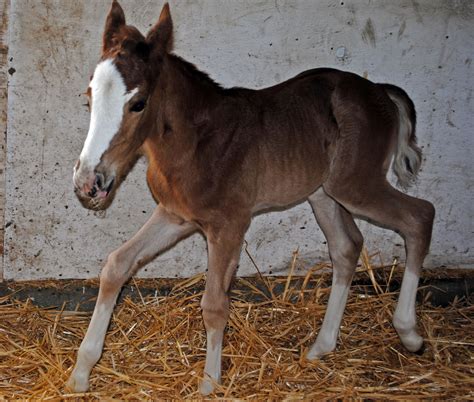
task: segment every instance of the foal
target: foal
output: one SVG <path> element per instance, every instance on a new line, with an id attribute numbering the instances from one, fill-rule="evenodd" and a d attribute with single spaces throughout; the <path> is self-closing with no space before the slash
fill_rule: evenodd
<path id="1" fill-rule="evenodd" d="M 385 180 L 390 163 L 402 186 L 407 186 L 415 179 L 421 160 L 421 150 L 416 146 L 414 105 L 402 89 L 388 84 L 376 84 L 351 73 L 326 68 L 310 70 L 278 85 L 260 90 L 238 88 L 224 89 L 189 63 L 171 53 L 172 22 L 168 5 L 164 6 L 158 21 L 145 37 L 133 26 L 126 25 L 122 8 L 114 0 L 105 25 L 101 58 L 88 87 L 91 112 L 90 128 L 74 172 L 75 191 L 86 207 L 99 209 L 107 207 L 119 185 L 137 158 L 143 154 L 148 160 L 147 182 L 158 204 L 151 217 L 135 236 L 110 255 L 101 273 L 99 294 L 90 325 L 78 353 L 77 362 L 68 383 L 73 391 L 87 391 L 91 370 L 101 356 L 106 331 L 120 288 L 139 267 L 181 239 L 198 230 L 206 236 L 208 248 L 208 275 L 201 307 L 208 339 L 204 373 L 200 388 L 202 394 L 210 394 L 221 378 L 221 353 L 224 329 L 229 315 L 229 287 L 237 265 L 245 233 L 254 214 L 265 209 L 290 205 L 308 200 L 327 239 L 334 272 L 332 288 L 324 321 L 316 341 L 307 354 L 307 359 L 314 360 L 334 350 L 350 284 L 364 240 L 353 219 L 354 213 L 399 232 L 405 240 L 407 256 L 405 272 L 393 323 L 404 346 L 413 353 L 421 348 L 423 341 L 416 331 L 415 297 L 422 263 L 429 247 L 434 213 L 432 204 L 397 191 Z"/>

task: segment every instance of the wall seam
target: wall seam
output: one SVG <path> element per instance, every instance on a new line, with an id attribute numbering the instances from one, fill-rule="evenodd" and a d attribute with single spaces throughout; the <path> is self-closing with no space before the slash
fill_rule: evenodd
<path id="1" fill-rule="evenodd" d="M 8 24 L 9 20 L 10 0 L 0 0 L 1 13 L 0 22 L 0 111 L 0 253 L 1 257 L 0 274 L 0 281 L 3 281 L 4 265 L 4 238 L 5 216 L 5 207 L 6 193 L 5 189 L 6 167 L 6 152 L 7 130 L 8 102 L 8 54 L 9 44 L 8 40 L 9 36 Z"/>

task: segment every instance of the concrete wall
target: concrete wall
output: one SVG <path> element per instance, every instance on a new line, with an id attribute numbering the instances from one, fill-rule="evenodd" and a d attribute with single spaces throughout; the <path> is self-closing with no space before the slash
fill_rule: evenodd
<path id="1" fill-rule="evenodd" d="M 8 65 L 8 21 L 10 0 L 0 0 L 0 243 L 0 264 L 0 281 L 3 276 L 3 261 L 4 249 L 3 245 L 4 231 L 4 218 L 5 214 L 4 210 L 5 202 L 5 184 L 6 146 L 7 112 L 8 106 L 7 101 Z"/>
<path id="2" fill-rule="evenodd" d="M 474 266 L 472 189 L 473 109 L 472 94 L 473 88 L 472 59 L 474 52 L 474 8 L 472 0 L 374 1 L 364 0 L 322 1 L 217 1 L 171 1 L 171 9 L 175 24 L 175 51 L 198 66 L 226 86 L 264 87 L 288 78 L 305 69 L 317 66 L 331 66 L 356 72 L 378 82 L 390 82 L 405 88 L 416 103 L 419 119 L 418 134 L 425 158 L 420 180 L 410 193 L 430 200 L 438 207 L 431 253 L 426 266 Z M 4 277 L 8 279 L 81 278 L 96 276 L 108 253 L 130 237 L 145 221 L 155 206 L 146 187 L 143 163 L 139 164 L 121 189 L 112 207 L 104 214 L 90 212 L 81 207 L 72 192 L 72 167 L 80 152 L 88 128 L 88 116 L 82 95 L 99 54 L 102 26 L 110 1 L 16 0 L 10 6 L 9 67 L 15 71 L 9 78 Z M 285 271 L 294 250 L 298 247 L 303 263 L 327 260 L 325 241 L 307 205 L 300 205 L 286 212 L 260 216 L 255 219 L 247 235 L 248 250 L 262 271 L 277 273 Z M 204 270 L 206 262 L 205 241 L 197 234 L 164 254 L 140 273 L 144 276 L 187 276 Z M 402 240 L 396 235 L 360 221 L 370 251 L 380 251 L 387 262 L 395 255 L 404 258 Z M 121 0 L 130 22 L 144 31 L 154 22 L 161 8 L 161 0 Z M 247 254 L 243 253 L 239 274 L 254 274 L 255 270 Z"/>

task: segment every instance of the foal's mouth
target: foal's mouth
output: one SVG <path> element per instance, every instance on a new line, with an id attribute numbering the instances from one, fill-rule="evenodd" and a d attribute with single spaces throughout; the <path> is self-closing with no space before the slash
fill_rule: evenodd
<path id="1" fill-rule="evenodd" d="M 106 182 L 102 174 L 97 174 L 93 185 L 89 188 L 87 192 L 82 189 L 75 187 L 75 191 L 76 195 L 83 206 L 88 209 L 95 210 L 102 210 L 106 209 L 110 205 L 111 199 L 111 194 L 114 188 L 115 181 L 115 177 L 110 177 Z"/>
<path id="2" fill-rule="evenodd" d="M 115 180 L 114 176 L 108 180 L 107 183 L 104 183 L 103 175 L 97 173 L 95 182 L 92 188 L 87 194 L 87 196 L 93 199 L 105 199 L 110 193 L 112 191 Z"/>

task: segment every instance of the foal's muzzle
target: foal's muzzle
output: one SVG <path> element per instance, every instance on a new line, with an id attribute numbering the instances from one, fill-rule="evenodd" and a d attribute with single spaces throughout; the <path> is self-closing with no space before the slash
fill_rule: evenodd
<path id="1" fill-rule="evenodd" d="M 102 200 L 106 198 L 112 190 L 115 180 L 114 176 L 107 177 L 102 173 L 94 171 L 85 172 L 80 169 L 79 164 L 75 166 L 73 180 L 76 194 L 81 198 L 86 199 L 93 199 Z"/>
<path id="2" fill-rule="evenodd" d="M 94 182 L 92 187 L 85 189 L 88 190 L 87 195 L 92 198 L 106 198 L 112 189 L 114 183 L 114 179 L 113 177 L 106 182 L 104 175 L 100 173 L 96 173 Z"/>

